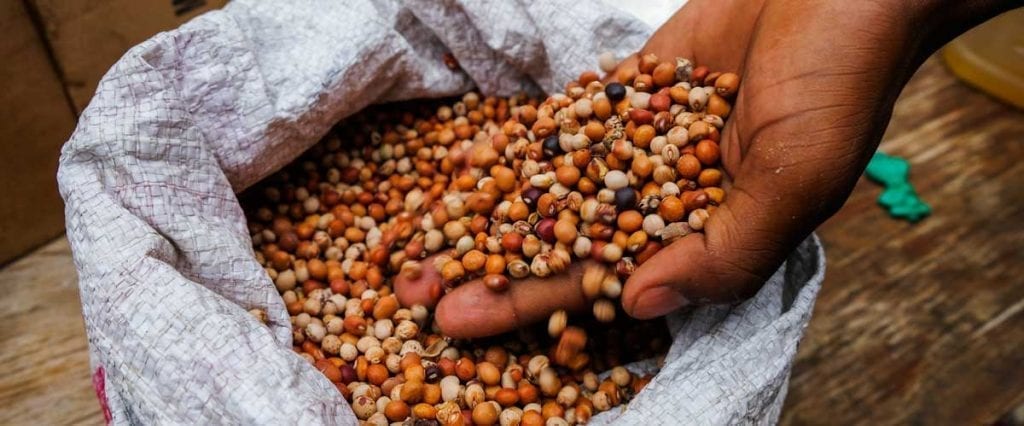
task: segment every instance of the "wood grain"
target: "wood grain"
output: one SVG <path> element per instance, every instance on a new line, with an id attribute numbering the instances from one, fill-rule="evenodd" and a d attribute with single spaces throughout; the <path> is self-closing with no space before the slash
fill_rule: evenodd
<path id="1" fill-rule="evenodd" d="M 935 208 L 932 216 L 915 225 L 888 219 L 875 202 L 881 188 L 862 180 L 844 208 L 819 230 L 827 251 L 828 269 L 813 318 L 799 352 L 783 417 L 783 424 L 983 424 L 992 422 L 1024 401 L 1024 279 L 1024 133 L 1024 114 L 974 91 L 955 80 L 934 57 L 918 72 L 899 99 L 881 150 L 906 157 L 912 165 L 911 178 L 923 198 Z"/>
<path id="2" fill-rule="evenodd" d="M 900 99 L 881 149 L 907 157 L 913 165 L 912 180 L 935 214 L 916 225 L 890 219 L 874 202 L 881 188 L 862 181 L 844 208 L 819 230 L 829 253 L 827 279 L 795 364 L 782 424 L 989 424 L 1024 400 L 1024 238 L 1024 115 L 960 84 L 932 58 L 914 78 Z M 62 238 L 0 271 L 0 283 L 6 293 L 0 301 L 0 415 L 0 424 L 97 424 L 103 421 L 90 381 L 87 352 L 74 269 L 66 241 Z"/>
<path id="3" fill-rule="evenodd" d="M 75 271 L 67 241 L 62 237 L 0 270 L 0 287 L 5 293 L 0 302 L 0 385 L 0 425 L 22 425 L 103 424 L 103 418 L 92 386 L 85 333 Z"/>

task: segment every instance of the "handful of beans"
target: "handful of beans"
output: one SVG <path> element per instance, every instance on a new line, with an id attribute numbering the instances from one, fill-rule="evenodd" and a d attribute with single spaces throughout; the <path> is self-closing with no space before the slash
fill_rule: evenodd
<path id="1" fill-rule="evenodd" d="M 374 425 L 408 421 L 417 424 L 577 424 L 630 399 L 652 378 L 631 373 L 620 364 L 663 354 L 670 342 L 661 322 L 638 321 L 616 314 L 624 280 L 639 266 L 670 242 L 701 229 L 725 196 L 718 141 L 740 81 L 734 73 L 713 73 L 682 58 L 667 62 L 645 54 L 636 68 L 618 70 L 612 83 L 602 83 L 595 72 L 584 72 L 561 93 L 540 101 L 522 96 L 499 98 L 470 93 L 456 100 L 375 106 L 347 120 L 301 158 L 251 190 L 244 200 L 256 254 L 280 292 L 292 319 L 295 350 L 334 383 L 360 419 Z M 391 288 L 398 274 L 417 276 L 426 266 L 439 270 L 442 293 L 475 278 L 495 292 L 505 291 L 520 278 L 556 276 L 581 259 L 594 259 L 582 273 L 581 291 L 592 303 L 594 317 L 571 326 L 566 311 L 555 311 L 544 328 L 469 342 L 443 337 L 425 306 L 401 306 Z M 601 381 L 595 372 L 609 369 L 612 373 Z"/>

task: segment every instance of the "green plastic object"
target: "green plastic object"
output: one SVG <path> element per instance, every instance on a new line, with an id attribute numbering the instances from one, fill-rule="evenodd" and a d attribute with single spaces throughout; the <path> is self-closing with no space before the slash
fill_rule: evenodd
<path id="1" fill-rule="evenodd" d="M 892 156 L 879 152 L 875 152 L 864 173 L 871 179 L 881 184 L 885 187 L 877 202 L 886 209 L 891 217 L 916 222 L 931 214 L 931 207 L 921 200 L 909 181 L 909 163 L 900 157 Z"/>

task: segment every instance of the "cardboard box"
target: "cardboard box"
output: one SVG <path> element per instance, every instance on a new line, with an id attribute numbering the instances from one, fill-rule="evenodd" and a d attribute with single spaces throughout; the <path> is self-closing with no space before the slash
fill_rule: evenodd
<path id="1" fill-rule="evenodd" d="M 76 112 L 81 112 L 94 94 L 99 80 L 116 61 L 130 48 L 157 33 L 175 28 L 190 19 L 204 12 L 222 7 L 227 0 L 26 0 L 32 9 L 48 42 L 62 79 Z"/>
<path id="2" fill-rule="evenodd" d="M 35 27 L 22 1 L 1 1 L 0 6 L 0 30 L 5 37 L 0 38 L 0 57 L 4 58 L 4 65 L 0 67 L 0 157 L 4 164 L 0 169 L 0 194 L 4 195 L 0 207 L 0 265 L 63 233 L 63 205 L 57 190 L 56 171 L 60 148 L 71 133 L 75 124 L 75 117 L 41 36 Z"/>
<path id="3" fill-rule="evenodd" d="M 130 48 L 159 32 L 171 29 L 204 12 L 224 6 L 227 0 L 15 0 L 0 2 L 0 28 L 5 36 L 0 41 L 0 54 L 5 64 L 0 69 L 0 141 L 0 155 L 5 165 L 0 171 L 0 192 L 4 197 L 0 205 L 0 266 L 63 233 L 63 204 L 57 191 L 56 170 L 60 148 L 74 130 L 76 116 L 89 102 L 101 77 Z"/>

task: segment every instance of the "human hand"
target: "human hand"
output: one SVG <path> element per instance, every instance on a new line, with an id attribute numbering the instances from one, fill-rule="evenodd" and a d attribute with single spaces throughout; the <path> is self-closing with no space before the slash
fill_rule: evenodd
<path id="1" fill-rule="evenodd" d="M 621 299 L 626 312 L 637 318 L 653 318 L 690 304 L 727 303 L 751 297 L 797 245 L 843 204 L 882 136 L 900 89 L 930 50 L 958 31 L 934 16 L 935 2 L 804 2 L 792 0 L 692 0 L 655 33 L 639 54 L 619 64 L 620 68 L 636 67 L 638 55 L 652 53 L 665 61 L 681 56 L 713 70 L 732 71 L 744 78 L 721 137 L 722 163 L 731 180 L 726 187 L 728 196 L 705 224 L 704 233 L 691 234 L 667 246 L 637 269 L 625 284 Z M 569 274 L 546 279 L 517 280 L 506 293 L 492 293 L 479 281 L 463 284 L 441 300 L 435 313 L 443 332 L 454 337 L 473 337 L 500 333 L 542 319 L 557 309 L 581 310 L 587 305 L 579 286 L 582 265 L 574 264 Z M 428 266 L 418 279 L 399 278 L 395 289 L 403 303 L 433 304 L 440 293 L 440 278 Z M 957 4 L 950 8 L 979 9 L 965 15 L 977 22 L 980 6 Z M 973 21 L 946 23 L 967 27 Z"/>

